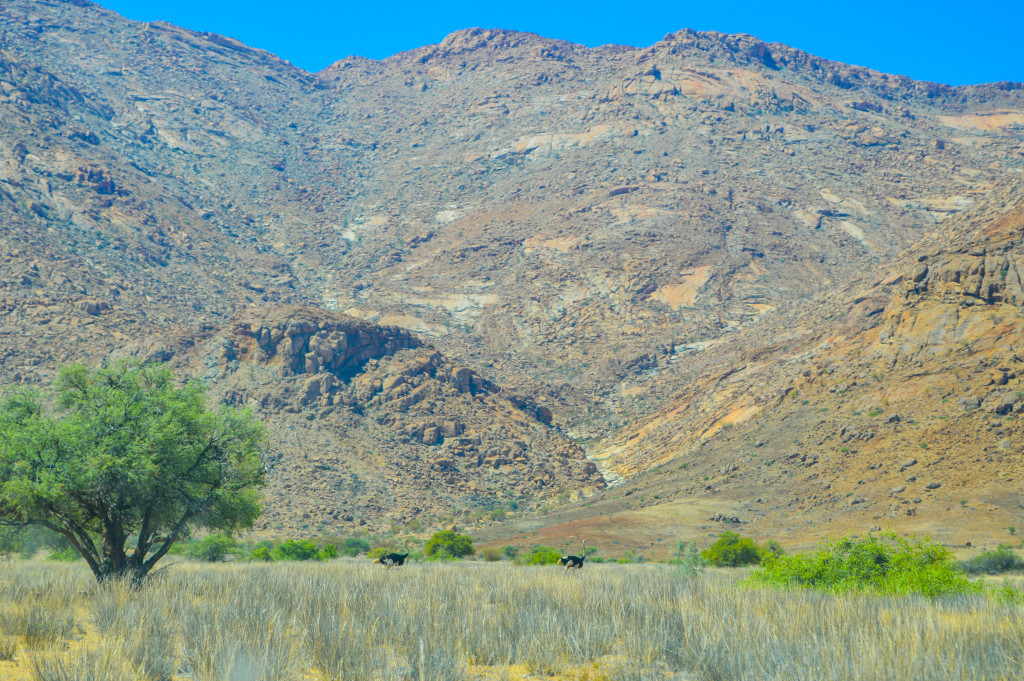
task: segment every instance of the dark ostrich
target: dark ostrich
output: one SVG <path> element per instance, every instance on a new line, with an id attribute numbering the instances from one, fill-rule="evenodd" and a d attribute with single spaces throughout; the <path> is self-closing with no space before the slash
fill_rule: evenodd
<path id="1" fill-rule="evenodd" d="M 584 539 L 581 551 L 581 555 L 577 556 L 573 555 L 564 555 L 558 560 L 559 564 L 565 566 L 565 570 L 567 571 L 571 568 L 579 569 L 583 567 L 584 562 L 586 558 L 585 547 L 585 541 Z"/>
<path id="2" fill-rule="evenodd" d="M 391 553 L 385 554 L 374 560 L 374 563 L 383 565 L 387 568 L 404 565 L 404 563 L 409 554 L 408 540 L 406 540 L 405 545 L 406 551 L 404 554 L 396 553 Z"/>

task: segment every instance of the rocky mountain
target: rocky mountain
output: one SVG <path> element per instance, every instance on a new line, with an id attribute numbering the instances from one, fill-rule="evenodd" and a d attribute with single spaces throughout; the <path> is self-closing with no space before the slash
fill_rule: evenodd
<path id="1" fill-rule="evenodd" d="M 724 496 L 714 478 L 741 479 L 741 471 L 715 472 L 750 461 L 746 437 L 772 450 L 787 514 L 803 513 L 814 529 L 826 524 L 822 500 L 849 492 L 858 502 L 838 515 L 876 524 L 891 521 L 858 466 L 940 450 L 951 437 L 973 452 L 993 394 L 954 381 L 1003 369 L 1009 394 L 1016 374 L 997 339 L 1014 337 L 998 263 L 977 230 L 998 229 L 1024 163 L 1024 85 L 1011 83 L 948 87 L 834 62 L 744 35 L 681 30 L 646 48 L 607 46 L 591 49 L 526 33 L 473 28 L 380 62 L 351 56 L 314 75 L 228 37 L 124 19 L 87 1 L 10 0 L 0 13 L 0 380 L 46 383 L 60 362 L 128 353 L 169 360 L 208 381 L 214 396 L 257 409 L 269 422 L 277 458 L 267 529 L 444 520 L 457 513 L 515 502 L 527 509 L 584 496 L 575 512 L 583 518 L 606 480 L 642 490 L 674 461 L 675 472 L 658 497 Z M 901 400 L 925 400 L 925 384 L 957 407 L 916 442 L 924 416 Z M 1012 480 L 950 451 L 942 463 L 1009 495 Z M 1008 496 L 986 493 L 994 524 L 1013 511 Z M 1009 277 L 1017 242 L 1007 236 L 999 250 Z M 793 459 L 818 478 L 796 485 Z M 1002 425 L 989 448 L 1017 437 Z M 901 508 L 901 524 L 925 522 Z M 970 350 L 948 358 L 963 336 Z M 847 490 L 844 475 L 865 481 Z"/>
<path id="2" fill-rule="evenodd" d="M 629 481 L 562 512 L 544 538 L 554 543 L 583 531 L 641 552 L 665 555 L 679 534 L 713 535 L 733 525 L 757 536 L 809 544 L 822 537 L 882 528 L 921 533 L 959 547 L 1010 540 L 1024 515 L 1022 470 L 1024 373 L 1021 261 L 1024 256 L 1024 182 L 1017 180 L 997 188 L 949 223 L 941 241 L 924 242 L 865 279 L 813 300 L 798 320 L 781 318 L 696 353 L 686 381 L 665 408 L 606 441 L 592 454 L 604 468 Z"/>

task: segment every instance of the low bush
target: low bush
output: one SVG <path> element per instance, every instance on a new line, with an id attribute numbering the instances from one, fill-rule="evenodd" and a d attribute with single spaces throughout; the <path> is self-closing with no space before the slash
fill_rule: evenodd
<path id="1" fill-rule="evenodd" d="M 525 563 L 529 565 L 549 565 L 558 563 L 559 559 L 561 558 L 561 554 L 556 548 L 540 546 L 534 548 Z"/>
<path id="2" fill-rule="evenodd" d="M 368 540 L 360 537 L 351 537 L 344 540 L 340 549 L 341 555 L 354 557 L 362 553 L 367 553 L 371 550 L 371 546 Z"/>
<path id="3" fill-rule="evenodd" d="M 499 547 L 491 546 L 483 549 L 481 554 L 485 561 L 490 562 L 496 562 L 502 560 L 504 556 L 502 551 Z"/>
<path id="4" fill-rule="evenodd" d="M 699 554 L 695 541 L 691 540 L 687 545 L 682 539 L 678 539 L 672 557 L 669 561 L 670 564 L 676 566 L 680 573 L 685 576 L 695 576 L 703 572 L 708 562 Z"/>
<path id="5" fill-rule="evenodd" d="M 751 565 L 758 565 L 775 555 L 771 550 L 757 545 L 752 538 L 741 537 L 737 532 L 725 531 L 720 536 L 718 540 L 700 554 L 710 565 L 718 567 L 737 567 Z"/>
<path id="6" fill-rule="evenodd" d="M 45 560 L 59 562 L 72 562 L 83 559 L 81 555 L 74 547 L 68 547 L 63 549 L 54 551 L 47 556 Z"/>
<path id="7" fill-rule="evenodd" d="M 267 546 L 257 546 L 252 550 L 246 560 L 254 561 L 269 562 L 274 561 L 274 557 L 272 554 L 272 548 Z"/>
<path id="8" fill-rule="evenodd" d="M 999 574 L 1016 571 L 1024 571 L 1024 560 L 1007 546 L 1001 546 L 997 549 L 983 552 L 979 555 L 960 562 L 959 566 L 970 575 L 985 574 Z"/>
<path id="9" fill-rule="evenodd" d="M 900 537 L 892 532 L 857 540 L 846 538 L 825 542 L 812 552 L 778 557 L 768 561 L 750 576 L 750 583 L 790 587 L 800 587 L 837 592 L 870 591 L 885 594 L 921 594 L 927 596 L 973 592 L 981 588 L 971 583 L 955 563 L 952 554 L 945 548 L 926 539 Z"/>
<path id="10" fill-rule="evenodd" d="M 457 559 L 476 554 L 472 538 L 466 535 L 459 534 L 452 530 L 444 530 L 435 533 L 427 543 L 425 549 L 426 555 L 430 557 Z"/>
<path id="11" fill-rule="evenodd" d="M 192 558 L 208 562 L 219 562 L 238 553 L 239 549 L 237 541 L 226 535 L 219 534 L 205 537 L 201 540 L 190 543 L 184 547 L 183 553 Z"/>
<path id="12" fill-rule="evenodd" d="M 244 559 L 251 561 L 264 562 L 283 561 L 319 561 L 337 558 L 339 554 L 339 548 L 334 544 L 330 543 L 320 546 L 309 540 L 288 540 L 276 546 L 270 541 L 263 541 L 256 545 Z"/>
<path id="13" fill-rule="evenodd" d="M 309 540 L 287 540 L 273 549 L 272 554 L 276 560 L 293 561 L 319 560 L 319 550 L 315 543 Z"/>

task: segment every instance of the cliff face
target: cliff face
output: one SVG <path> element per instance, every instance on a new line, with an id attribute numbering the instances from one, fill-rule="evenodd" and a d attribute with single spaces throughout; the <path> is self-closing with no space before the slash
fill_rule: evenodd
<path id="1" fill-rule="evenodd" d="M 672 457 L 691 456 L 710 479 L 677 488 L 702 492 L 746 428 L 805 423 L 807 456 L 824 462 L 832 433 L 859 425 L 821 417 L 842 394 L 826 378 L 842 364 L 865 396 L 862 411 L 947 379 L 955 361 L 918 370 L 961 346 L 961 376 L 1009 367 L 1003 347 L 1014 334 L 1020 287 L 1015 227 L 998 200 L 1024 163 L 1024 91 L 1012 82 L 951 88 L 837 63 L 749 36 L 683 30 L 645 48 L 580 46 L 520 32 L 472 29 L 380 62 L 352 57 L 314 75 L 225 36 L 127 20 L 88 3 L 9 1 L 0 13 L 0 381 L 45 384 L 59 363 L 128 352 L 177 362 L 209 380 L 213 393 L 266 414 L 292 488 L 275 487 L 277 522 L 294 524 L 306 511 L 297 491 L 310 451 L 345 451 L 339 432 L 317 425 L 339 419 L 354 446 L 346 457 L 377 485 L 337 488 L 324 508 L 382 517 L 385 487 L 394 488 L 401 452 L 418 451 L 411 490 L 454 490 L 421 503 L 410 490 L 395 514 L 430 519 L 488 505 L 507 469 L 515 495 L 573 497 L 603 484 L 580 453 L 585 446 L 612 479 L 629 479 Z M 789 396 L 827 384 L 818 413 L 784 410 L 819 398 Z M 943 414 L 963 437 L 978 424 Z"/>

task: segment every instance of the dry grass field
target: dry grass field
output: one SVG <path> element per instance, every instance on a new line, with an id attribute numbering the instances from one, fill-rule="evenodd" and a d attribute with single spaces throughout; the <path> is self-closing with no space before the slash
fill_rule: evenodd
<path id="1" fill-rule="evenodd" d="M 339 560 L 321 564 L 174 564 L 141 589 L 99 588 L 84 566 L 24 562 L 0 565 L 0 679 L 52 681 L 196 681 L 381 680 L 443 681 L 464 679 L 707 680 L 832 680 L 911 681 L 1024 678 L 1024 609 L 981 594 L 934 600 L 751 589 L 738 584 L 738 570 L 685 578 L 668 565 L 595 565 L 566 575 L 558 568 L 515 567 L 508 564 L 413 564 L 392 571 L 361 562 Z"/>

